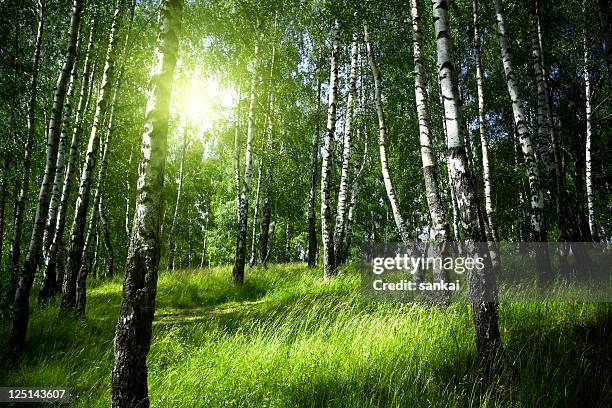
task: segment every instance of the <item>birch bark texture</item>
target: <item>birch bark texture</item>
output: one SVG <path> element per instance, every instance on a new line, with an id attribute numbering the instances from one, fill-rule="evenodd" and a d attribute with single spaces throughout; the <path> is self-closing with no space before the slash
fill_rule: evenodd
<path id="1" fill-rule="evenodd" d="M 450 240 L 450 234 L 446 217 L 446 212 L 442 202 L 436 169 L 436 161 L 431 138 L 430 119 L 427 90 L 426 73 L 424 65 L 423 44 L 423 37 L 418 6 L 418 0 L 411 0 L 411 11 L 413 34 L 413 52 L 415 85 L 414 83 L 419 128 L 420 148 L 427 201 L 431 219 L 432 231 L 431 237 L 435 242 L 442 243 Z"/>
<path id="2" fill-rule="evenodd" d="M 587 18 L 587 1 L 583 0 L 582 10 L 583 16 L 583 52 L 584 58 L 583 75 L 585 86 L 585 103 L 586 125 L 585 158 L 586 187 L 588 218 L 588 222 L 591 236 L 594 241 L 598 240 L 597 229 L 595 215 L 595 204 L 592 177 L 592 154 L 593 122 L 592 93 L 590 76 L 589 45 L 587 30 L 588 19 Z"/>
<path id="3" fill-rule="evenodd" d="M 85 241 L 87 214 L 90 199 L 93 180 L 94 169 L 97 159 L 100 142 L 100 132 L 107 112 L 115 75 L 116 56 L 119 26 L 124 7 L 122 0 L 117 0 L 112 21 L 103 74 L 91 131 L 81 172 L 79 189 L 75 207 L 69 242 L 68 260 L 65 269 L 60 306 L 60 310 L 65 311 L 75 306 L 76 300 L 76 282 L 81 265 Z"/>
<path id="4" fill-rule="evenodd" d="M 373 75 L 375 94 L 374 100 L 376 108 L 379 126 L 379 146 L 381 169 L 387 195 L 392 211 L 395 223 L 400 236 L 403 242 L 407 244 L 411 241 L 411 236 L 409 232 L 405 221 L 400 211 L 394 188 L 392 184 L 391 178 L 388 166 L 386 148 L 386 130 L 383 105 L 382 82 L 376 63 L 374 52 L 370 39 L 368 26 L 365 21 L 363 24 L 364 34 L 364 40 L 366 47 L 370 67 Z"/>
<path id="5" fill-rule="evenodd" d="M 349 77 L 349 89 L 344 127 L 344 134 L 341 171 L 337 203 L 334 237 L 334 255 L 337 265 L 342 257 L 343 242 L 345 237 L 346 221 L 347 199 L 351 155 L 353 126 L 353 119 L 355 108 L 357 102 L 356 87 L 357 73 L 358 51 L 357 35 L 353 32 L 351 48 L 351 59 Z"/>
<path id="6" fill-rule="evenodd" d="M 475 181 L 467 162 L 459 104 L 458 87 L 452 53 L 451 35 L 448 20 L 448 3 L 444 0 L 432 0 L 432 6 L 436 40 L 438 79 L 441 87 L 447 133 L 447 157 L 451 183 L 456 195 L 461 223 L 465 239 L 464 246 L 467 254 L 477 255 L 477 250 L 474 243 L 485 241 L 485 234 L 479 223 L 479 205 L 475 187 Z M 487 260 L 485 268 L 481 271 L 472 270 L 468 277 L 468 282 L 472 311 L 472 317 L 475 333 L 477 350 L 484 367 L 491 367 L 503 353 L 498 323 L 497 303 L 489 300 L 496 297 L 497 290 L 495 278 L 486 252 L 479 255 Z"/>
<path id="7" fill-rule="evenodd" d="M 537 242 L 547 242 L 547 234 L 544 217 L 544 195 L 542 190 L 540 177 L 534 151 L 532 139 L 527 124 L 515 75 L 504 16 L 502 0 L 495 0 L 495 8 L 498 36 L 508 92 L 511 100 L 514 120 L 527 169 L 530 195 L 531 217 L 531 223 Z M 536 255 L 538 268 L 538 282 L 545 287 L 550 281 L 552 273 L 548 253 L 543 246 L 541 251 L 537 251 Z"/>
<path id="8" fill-rule="evenodd" d="M 339 21 L 335 18 L 331 32 L 332 42 L 332 46 L 330 60 L 330 76 L 326 133 L 323 142 L 321 180 L 321 225 L 323 252 L 323 261 L 324 278 L 330 278 L 335 274 L 336 270 L 331 211 L 331 176 L 332 154 L 336 125 L 337 98 L 338 84 L 339 36 Z"/>
<path id="9" fill-rule="evenodd" d="M 255 92 L 257 81 L 259 62 L 259 57 L 258 53 L 259 45 L 259 21 L 256 30 L 256 43 L 254 49 L 254 62 L 250 88 L 250 94 L 249 111 L 247 121 L 247 137 L 245 149 L 245 159 L 244 174 L 240 188 L 240 192 L 238 204 L 238 217 L 236 243 L 235 262 L 232 271 L 232 283 L 235 285 L 242 285 L 244 281 L 244 272 L 246 260 L 246 255 L 248 216 L 248 199 L 250 190 L 252 157 L 252 147 L 254 131 L 254 119 L 256 97 Z"/>
<path id="10" fill-rule="evenodd" d="M 47 134 L 47 143 L 45 169 L 38 198 L 32 233 L 28 250 L 15 294 L 13 325 L 9 340 L 9 350 L 13 350 L 15 357 L 19 356 L 25 347 L 25 340 L 29 316 L 29 297 L 37 268 L 42 254 L 42 244 L 45 224 L 48 213 L 52 183 L 55 176 L 62 115 L 70 74 L 76 58 L 76 47 L 83 6 L 83 0 L 74 0 L 72 4 L 66 54 L 57 80 Z"/>
<path id="11" fill-rule="evenodd" d="M 58 263 L 57 260 L 59 251 L 63 244 L 63 238 L 69 201 L 75 177 L 75 169 L 77 165 L 78 150 L 84 126 L 84 118 L 90 95 L 90 86 L 92 70 L 92 52 L 94 33 L 95 19 L 91 19 L 90 24 L 91 28 L 84 62 L 83 77 L 82 77 L 80 94 L 73 126 L 69 154 L 66 166 L 57 216 L 53 237 L 45 262 L 45 268 L 40 290 L 39 297 L 44 301 L 50 297 L 61 288 L 63 281 L 63 272 L 60 266 L 60 273 L 57 274 Z M 55 278 L 54 282 L 51 280 Z"/>
<path id="12" fill-rule="evenodd" d="M 493 207 L 492 198 L 492 185 L 490 173 L 489 150 L 488 138 L 486 129 L 485 114 L 484 85 L 481 56 L 482 52 L 481 45 L 481 37 L 479 23 L 479 0 L 473 0 L 474 49 L 475 53 L 476 75 L 478 102 L 478 112 L 479 132 L 481 148 L 481 154 L 484 190 L 484 206 L 488 227 L 486 231 L 488 233 L 487 240 L 495 242 L 499 240 Z"/>
<path id="13" fill-rule="evenodd" d="M 20 264 L 21 250 L 22 231 L 24 215 L 29 195 L 31 160 L 32 151 L 36 130 L 36 111 L 38 91 L 38 80 L 43 38 L 45 15 L 46 9 L 44 0 L 41 0 L 38 4 L 38 23 L 33 60 L 33 68 L 31 81 L 29 89 L 29 94 L 27 117 L 27 136 L 24 153 L 23 171 L 17 199 L 14 206 L 12 231 L 10 252 L 9 257 L 9 269 L 11 272 L 11 287 L 8 289 L 12 292 L 16 289 L 18 272 Z"/>
<path id="14" fill-rule="evenodd" d="M 112 373 L 112 390 L 111 405 L 116 408 L 131 407 L 149 407 L 146 358 L 150 347 L 152 322 L 154 315 L 157 279 L 160 255 L 160 231 L 163 218 L 163 191 L 164 171 L 167 152 L 167 137 L 170 101 L 179 45 L 183 5 L 183 0 L 164 0 L 160 10 L 159 29 L 154 69 L 151 77 L 149 98 L 147 103 L 141 147 L 135 214 L 126 265 L 121 305 L 114 341 L 114 363 Z"/>

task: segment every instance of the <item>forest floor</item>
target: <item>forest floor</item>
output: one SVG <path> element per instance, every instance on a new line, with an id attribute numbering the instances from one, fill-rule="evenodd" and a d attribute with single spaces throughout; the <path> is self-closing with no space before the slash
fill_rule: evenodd
<path id="1" fill-rule="evenodd" d="M 504 374 L 485 385 L 480 379 L 468 304 L 457 303 L 444 307 L 417 303 L 405 304 L 367 303 L 361 300 L 359 271 L 347 269 L 326 283 L 319 269 L 310 270 L 302 264 L 285 264 L 247 272 L 243 289 L 230 286 L 230 268 L 195 269 L 161 273 L 158 284 L 157 305 L 151 350 L 148 358 L 151 405 L 157 407 L 410 407 L 433 406 L 612 407 L 612 321 L 610 304 L 566 302 L 517 302 L 500 304 L 500 325 L 511 374 Z M 87 318 L 82 322 L 57 318 L 57 303 L 40 310 L 33 299 L 27 353 L 16 370 L 0 369 L 0 385 L 70 387 L 72 394 L 70 407 L 109 407 L 114 330 L 121 297 L 121 278 L 111 281 L 92 282 L 88 294 Z"/>

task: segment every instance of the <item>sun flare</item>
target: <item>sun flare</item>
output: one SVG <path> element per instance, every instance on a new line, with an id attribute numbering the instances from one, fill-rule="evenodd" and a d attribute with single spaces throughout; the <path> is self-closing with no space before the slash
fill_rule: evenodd
<path id="1" fill-rule="evenodd" d="M 230 88 L 223 88 L 216 79 L 212 78 L 205 79 L 193 78 L 186 88 L 182 90 L 180 103 L 177 105 L 180 115 L 185 123 L 201 131 L 206 131 L 212 129 L 217 121 L 226 117 L 225 112 L 233 107 L 235 96 L 235 92 Z"/>

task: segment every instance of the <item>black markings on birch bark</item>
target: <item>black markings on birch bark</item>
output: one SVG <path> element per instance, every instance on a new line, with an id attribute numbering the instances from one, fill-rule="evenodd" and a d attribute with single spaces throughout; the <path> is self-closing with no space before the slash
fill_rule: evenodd
<path id="1" fill-rule="evenodd" d="M 9 292 L 14 292 L 17 287 L 18 272 L 20 264 L 21 250 L 22 231 L 24 215 L 29 196 L 31 161 L 32 150 L 36 131 L 36 111 L 38 91 L 38 80 L 44 28 L 45 14 L 46 11 L 45 0 L 39 1 L 38 14 L 38 25 L 35 43 L 33 61 L 32 76 L 29 90 L 29 94 L 27 117 L 27 136 L 25 147 L 21 182 L 18 195 L 14 205 L 11 243 L 9 257 L 9 270 L 11 271 L 10 280 Z"/>
<path id="2" fill-rule="evenodd" d="M 586 0 L 583 0 L 582 10 L 584 23 L 583 28 L 583 53 L 584 57 L 583 76 L 585 84 L 585 104 L 586 126 L 585 158 L 587 207 L 588 213 L 588 223 L 592 239 L 596 241 L 598 238 L 595 216 L 595 204 L 592 177 L 592 138 L 593 134 L 592 95 L 590 76 L 589 49 L 589 43 L 587 35 L 587 27 Z"/>
<path id="3" fill-rule="evenodd" d="M 454 187 L 460 212 L 461 222 L 465 238 L 465 251 L 473 256 L 477 254 L 474 242 L 483 242 L 485 238 L 484 230 L 480 227 L 478 197 L 475 190 L 475 181 L 468 165 L 462 132 L 458 92 L 452 57 L 452 47 L 449 34 L 448 17 L 448 3 L 443 0 L 433 0 L 432 4 L 436 37 L 438 77 L 443 94 L 445 118 L 447 133 L 447 157 L 452 186 Z M 489 301 L 496 297 L 497 289 L 495 277 L 491 270 L 491 265 L 487 261 L 487 267 L 480 272 L 473 271 L 468 276 L 469 291 L 472 307 L 472 316 L 476 338 L 477 351 L 484 366 L 490 369 L 502 355 L 503 351 L 498 324 L 497 303 Z M 486 254 L 478 254 L 487 259 Z"/>
<path id="4" fill-rule="evenodd" d="M 64 175 L 62 190 L 54 233 L 45 263 L 44 277 L 41 286 L 39 295 L 42 299 L 47 298 L 57 291 L 61 290 L 63 282 L 63 266 L 58 264 L 58 253 L 63 247 L 63 236 L 71 192 L 75 177 L 75 170 L 77 166 L 77 159 L 80 142 L 83 131 L 87 106 L 91 96 L 92 70 L 92 63 L 91 52 L 93 45 L 93 38 L 95 23 L 93 18 L 90 23 L 90 31 L 84 65 L 80 94 L 75 117 L 68 159 Z M 56 281 L 51 283 L 50 279 L 56 275 Z"/>
<path id="5" fill-rule="evenodd" d="M 244 270 L 246 259 L 246 248 L 248 217 L 248 200 L 250 189 L 252 157 L 252 143 L 254 131 L 254 122 L 255 92 L 257 81 L 259 62 L 259 57 L 258 52 L 260 36 L 259 31 L 259 20 L 256 29 L 256 42 L 254 50 L 254 62 L 250 88 L 250 96 L 249 111 L 247 121 L 247 138 L 245 150 L 245 161 L 244 176 L 241 182 L 239 203 L 235 261 L 232 271 L 232 283 L 235 285 L 242 285 L 244 278 Z"/>
<path id="6" fill-rule="evenodd" d="M 123 0 L 118 0 L 114 12 L 100 90 L 97 99 L 96 108 L 85 157 L 82 167 L 79 190 L 75 207 L 74 216 L 70 236 L 68 258 L 64 274 L 60 309 L 64 311 L 75 306 L 76 302 L 76 283 L 82 260 L 85 241 L 87 212 L 90 200 L 94 169 L 97 159 L 100 142 L 98 131 L 102 129 L 104 120 L 106 116 L 114 80 L 119 26 L 123 11 Z"/>
<path id="7" fill-rule="evenodd" d="M 418 120 L 419 126 L 420 146 L 427 201 L 431 220 L 431 238 L 436 242 L 442 243 L 451 239 L 446 218 L 446 212 L 442 202 L 436 169 L 436 160 L 431 138 L 430 117 L 428 103 L 428 97 L 426 85 L 426 73 L 424 65 L 423 46 L 423 37 L 421 29 L 421 19 L 419 13 L 417 0 L 411 0 L 411 11 L 413 34 L 413 53 L 415 82 L 414 86 Z"/>
<path id="8" fill-rule="evenodd" d="M 335 274 L 336 270 L 331 211 L 331 171 L 332 153 L 336 124 L 337 97 L 338 87 L 337 83 L 338 77 L 339 41 L 339 21 L 336 19 L 333 24 L 331 35 L 332 39 L 332 50 L 330 60 L 330 76 L 326 133 L 323 142 L 321 181 L 321 222 L 323 253 L 324 261 L 323 266 L 325 278 L 330 278 Z"/>
<path id="9" fill-rule="evenodd" d="M 507 86 L 512 105 L 514 120 L 518 133 L 524 159 L 527 167 L 530 195 L 531 217 L 531 224 L 535 234 L 536 241 L 547 242 L 547 234 L 544 217 L 544 198 L 530 131 L 527 126 L 520 96 L 514 73 L 501 0 L 495 0 L 495 6 L 498 36 Z M 538 271 L 538 280 L 540 284 L 546 286 L 549 282 L 552 274 L 549 256 L 546 250 L 536 252 Z"/>
<path id="10" fill-rule="evenodd" d="M 346 226 L 347 196 L 349 180 L 349 175 L 351 155 L 354 111 L 357 100 L 356 90 L 357 70 L 358 55 L 357 34 L 353 33 L 351 48 L 351 60 L 349 78 L 349 91 L 347 101 L 347 107 L 344 125 L 344 135 L 342 157 L 342 162 L 340 182 L 338 194 L 334 236 L 334 255 L 337 266 L 342 256 Z"/>
<path id="11" fill-rule="evenodd" d="M 379 146 L 382 174 L 389 202 L 390 203 L 395 223 L 401 238 L 404 243 L 409 243 L 411 240 L 411 235 L 408 231 L 405 221 L 399 210 L 399 206 L 391 180 L 390 173 L 388 168 L 386 148 L 386 131 L 383 106 L 382 87 L 381 80 L 376 63 L 374 53 L 370 39 L 367 25 L 364 21 L 364 41 L 366 45 L 370 67 L 374 78 L 375 100 L 374 98 L 377 113 L 379 126 Z"/>
<path id="12" fill-rule="evenodd" d="M 154 316 L 157 279 L 160 255 L 160 234 L 163 212 L 163 185 L 167 146 L 168 119 L 174 72 L 176 66 L 183 5 L 183 0 L 164 0 L 160 13 L 160 32 L 158 36 L 155 67 L 151 77 L 149 99 L 145 115 L 144 130 L 142 138 L 135 214 L 126 266 L 121 305 L 114 341 L 114 363 L 112 373 L 112 407 L 119 408 L 134 406 L 149 407 L 146 358 L 150 347 L 152 321 Z"/>
<path id="13" fill-rule="evenodd" d="M 45 169 L 40 189 L 29 247 L 15 294 L 14 314 L 12 330 L 9 340 L 9 349 L 14 351 L 13 356 L 18 357 L 25 346 L 25 340 L 29 315 L 29 297 L 34 279 L 36 268 L 39 263 L 42 253 L 42 243 L 46 219 L 48 214 L 51 189 L 56 170 L 57 155 L 61 125 L 62 115 L 70 73 L 76 58 L 76 46 L 83 5 L 83 0 L 73 0 L 66 52 L 56 85 L 47 134 L 47 143 Z"/>

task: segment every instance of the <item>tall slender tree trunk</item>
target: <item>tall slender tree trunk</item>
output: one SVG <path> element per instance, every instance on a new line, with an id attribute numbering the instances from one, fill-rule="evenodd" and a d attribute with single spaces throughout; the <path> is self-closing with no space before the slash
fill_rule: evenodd
<path id="1" fill-rule="evenodd" d="M 246 261 L 246 248 L 248 217 L 248 199 L 250 190 L 252 155 L 252 144 L 254 132 L 254 114 L 256 97 L 255 90 L 257 83 L 259 60 L 258 52 L 259 44 L 259 28 L 257 28 L 257 37 L 254 52 L 254 62 L 250 88 L 250 95 L 249 112 L 247 122 L 247 138 L 245 150 L 245 161 L 244 176 L 240 188 L 236 242 L 235 262 L 232 271 L 232 283 L 235 285 L 242 285 L 244 281 L 244 269 Z"/>
<path id="2" fill-rule="evenodd" d="M 485 234 L 480 226 L 478 197 L 476 193 L 474 176 L 468 167 L 459 106 L 458 88 L 452 54 L 450 31 L 448 23 L 448 3 L 444 0 L 433 0 L 432 4 L 436 39 L 438 76 L 443 96 L 445 120 L 447 132 L 447 149 L 448 165 L 459 208 L 467 253 L 472 256 L 477 254 L 474 242 L 485 241 Z M 496 296 L 497 289 L 495 278 L 489 263 L 482 271 L 472 270 L 468 277 L 468 283 L 472 309 L 472 317 L 475 331 L 477 351 L 485 367 L 491 367 L 502 352 L 502 346 L 498 324 L 497 303 L 492 301 Z"/>
<path id="3" fill-rule="evenodd" d="M 344 133 L 341 174 L 338 195 L 334 237 L 334 255 L 337 265 L 342 257 L 343 243 L 345 236 L 345 222 L 347 206 L 347 193 L 349 189 L 349 176 L 353 127 L 353 118 L 356 105 L 358 101 L 356 91 L 357 70 L 358 56 L 357 34 L 353 32 L 351 51 L 351 61 L 349 77 L 349 91 L 344 126 Z"/>
<path id="4" fill-rule="evenodd" d="M 427 200 L 431 221 L 432 238 L 435 242 L 442 243 L 450 240 L 450 234 L 446 217 L 446 212 L 441 197 L 436 168 L 436 160 L 431 139 L 430 120 L 424 59 L 422 48 L 423 38 L 417 0 L 411 0 L 411 11 L 413 31 L 413 49 L 415 84 L 415 94 L 417 109 L 421 150 L 421 155 Z"/>
<path id="5" fill-rule="evenodd" d="M 207 243 L 208 218 L 208 211 L 205 216 L 205 218 L 204 222 L 201 226 L 202 230 L 202 248 L 201 253 L 200 268 L 204 268 L 204 262 L 206 257 Z"/>
<path id="6" fill-rule="evenodd" d="M 259 239 L 259 263 L 265 267 L 267 264 L 267 256 L 269 252 L 269 230 L 271 219 L 270 196 L 270 189 L 268 188 L 264 199 L 264 203 L 262 209 L 262 217 L 260 234 Z"/>
<path id="7" fill-rule="evenodd" d="M 90 96 L 91 69 L 92 65 L 91 51 L 93 46 L 94 30 L 95 21 L 93 18 L 90 23 L 90 33 L 85 58 L 83 75 L 78 105 L 77 107 L 69 153 L 62 185 L 62 189 L 53 237 L 45 262 L 45 268 L 39 294 L 39 299 L 44 302 L 56 293 L 60 289 L 63 282 L 63 268 L 57 263 L 59 250 L 63 247 L 63 235 L 64 231 L 68 205 L 75 176 L 75 169 L 77 166 L 77 156 L 84 125 L 86 110 Z M 59 273 L 55 274 L 59 267 Z"/>
<path id="8" fill-rule="evenodd" d="M 35 43 L 31 81 L 29 89 L 29 96 L 27 116 L 27 128 L 25 148 L 21 182 L 18 195 L 14 205 L 11 244 L 9 258 L 9 270 L 11 271 L 9 293 L 14 292 L 17 286 L 18 272 L 20 265 L 22 231 L 24 215 L 29 195 L 31 162 L 32 149 L 36 133 L 36 112 L 38 89 L 38 80 L 42 46 L 46 6 L 45 5 L 45 0 L 40 0 L 38 6 L 39 10 L 38 15 L 38 25 Z"/>
<path id="9" fill-rule="evenodd" d="M 311 180 L 309 196 L 308 217 L 308 266 L 312 268 L 316 266 L 316 261 L 318 249 L 316 226 L 315 204 L 318 169 L 318 161 L 320 130 L 320 116 L 321 82 L 318 68 L 316 74 L 316 86 L 317 90 L 316 95 L 316 106 L 315 133 L 313 137 L 312 148 L 311 175 Z"/>
<path id="10" fill-rule="evenodd" d="M 131 233 L 131 227 L 130 223 L 131 219 L 131 182 L 130 178 L 132 165 L 133 155 L 133 147 L 134 146 L 130 145 L 130 153 L 127 166 L 128 170 L 128 174 L 126 176 L 126 196 L 125 200 L 126 202 L 126 206 L 124 224 L 127 239 L 129 240 Z"/>
<path id="11" fill-rule="evenodd" d="M 366 162 L 368 146 L 367 135 L 365 132 L 361 132 L 359 128 L 356 130 L 357 141 L 362 137 L 364 140 L 364 150 L 362 154 L 359 154 L 359 150 L 355 150 L 355 156 L 353 166 L 353 177 L 351 185 L 351 193 L 348 205 L 347 214 L 345 238 L 343 242 L 340 254 L 337 260 L 338 265 L 346 263 L 352 242 L 354 221 L 355 217 L 355 210 L 359 188 L 359 183 Z"/>
<path id="12" fill-rule="evenodd" d="M 331 170 L 332 154 L 336 124 L 337 97 L 338 87 L 337 83 L 338 79 L 339 39 L 339 21 L 335 19 L 333 25 L 331 36 L 332 36 L 332 45 L 330 61 L 330 74 L 327 121 L 327 128 L 323 143 L 322 165 L 321 176 L 321 222 L 322 240 L 324 259 L 323 265 L 324 273 L 324 278 L 330 278 L 335 274 L 336 270 L 331 209 Z"/>
<path id="13" fill-rule="evenodd" d="M 47 148 L 45 170 L 39 194 L 33 228 L 29 247 L 22 270 L 20 279 L 15 294 L 14 314 L 12 331 L 9 340 L 9 349 L 14 351 L 13 356 L 18 357 L 25 346 L 25 340 L 29 315 L 29 297 L 38 263 L 42 254 L 42 243 L 45 224 L 48 213 L 51 189 L 56 169 L 57 154 L 61 125 L 62 114 L 70 73 L 76 58 L 76 46 L 82 12 L 83 0 L 74 0 L 72 7 L 66 53 L 56 86 L 47 135 Z"/>
<path id="14" fill-rule="evenodd" d="M 56 165 L 56 171 L 54 179 L 49 207 L 49 214 L 46 223 L 43 238 L 43 258 L 45 265 L 42 282 L 39 291 L 39 302 L 44 303 L 57 292 L 55 269 L 51 270 L 52 275 L 49 275 L 46 266 L 57 223 L 57 218 L 61 199 L 62 185 L 64 178 L 64 169 L 68 138 L 68 131 L 71 125 L 72 109 L 71 100 L 74 95 L 74 89 L 76 85 L 78 62 L 78 55 L 80 52 L 80 37 L 77 42 L 77 59 L 74 64 L 72 70 L 65 103 Z"/>
<path id="15" fill-rule="evenodd" d="M 386 130 L 383 107 L 382 87 L 381 80 L 376 64 L 375 57 L 369 35 L 367 24 L 364 21 L 364 39 L 366 46 L 370 67 L 374 78 L 375 96 L 375 104 L 378 118 L 379 128 L 379 145 L 382 174 L 388 198 L 396 225 L 402 241 L 407 244 L 411 241 L 411 236 L 407 228 L 406 223 L 400 211 L 399 206 L 392 183 L 388 166 L 386 150 Z"/>
<path id="16" fill-rule="evenodd" d="M 260 159 L 259 167 L 258 172 L 256 193 L 252 227 L 251 252 L 249 264 L 249 267 L 253 267 L 256 261 L 257 257 L 256 237 L 257 233 L 257 224 L 260 201 L 261 180 L 262 174 L 262 169 L 263 161 Z"/>
<path id="17" fill-rule="evenodd" d="M 103 241 L 105 249 L 106 255 L 106 263 L 105 278 L 109 279 L 113 277 L 114 273 L 114 259 L 112 242 L 110 232 L 108 217 L 104 203 L 103 197 L 101 197 L 98 210 L 103 234 Z"/>
<path id="18" fill-rule="evenodd" d="M 179 209 L 183 186 L 184 164 L 188 138 L 187 135 L 187 128 L 184 128 L 183 143 L 181 153 L 179 172 L 179 177 L 177 189 L 177 195 L 175 203 L 173 216 L 168 236 L 168 252 L 167 269 L 171 270 L 175 270 L 175 247 L 176 243 L 175 238 L 175 232 Z"/>
<path id="19" fill-rule="evenodd" d="M 59 142 L 55 176 L 54 178 L 49 209 L 49 214 L 46 223 L 43 239 L 43 258 L 47 259 L 49 250 L 53 237 L 56 225 L 63 180 L 65 160 L 68 140 L 68 131 L 71 125 L 72 111 L 72 99 L 74 96 L 74 92 L 76 85 L 78 65 L 78 55 L 80 52 L 80 47 L 81 39 L 79 38 L 77 42 L 77 58 L 72 68 L 63 114 L 62 125 Z"/>
<path id="20" fill-rule="evenodd" d="M 144 131 L 142 141 L 135 215 L 126 266 L 121 306 L 114 341 L 114 362 L 112 374 L 112 407 L 118 408 L 129 407 L 149 407 L 146 358 L 150 347 L 152 321 L 154 316 L 156 288 L 160 254 L 160 233 L 163 211 L 163 185 L 167 146 L 167 135 L 170 99 L 171 99 L 173 78 L 177 57 L 183 4 L 183 0 L 165 0 L 162 5 L 160 19 L 160 32 L 157 43 L 155 70 L 151 80 L 151 91 L 145 117 Z"/>
<path id="21" fill-rule="evenodd" d="M 482 167 L 484 188 L 484 195 L 486 219 L 488 227 L 487 231 L 490 235 L 486 239 L 496 242 L 499 240 L 492 201 L 492 186 L 490 174 L 489 153 L 488 139 L 486 131 L 484 100 L 484 84 L 482 72 L 481 52 L 481 44 L 479 20 L 478 0 L 473 0 L 474 47 L 475 49 L 476 75 L 477 83 L 478 107 L 479 133 L 481 146 Z"/>
<path id="22" fill-rule="evenodd" d="M 92 180 L 100 143 L 98 132 L 101 128 L 108 109 L 108 105 L 111 95 L 111 90 L 115 76 L 115 62 L 118 38 L 119 25 L 123 11 L 123 0 L 117 0 L 112 22 L 102 81 L 98 97 L 90 136 L 84 161 L 82 166 L 79 190 L 74 212 L 74 217 L 71 230 L 68 257 L 64 277 L 60 306 L 61 311 L 75 306 L 76 298 L 76 282 L 81 265 L 85 240 L 87 211 L 89 204 L 91 193 Z"/>
<path id="23" fill-rule="evenodd" d="M 530 193 L 531 215 L 531 222 L 537 242 L 547 242 L 547 234 L 544 217 L 544 196 L 541 188 L 541 184 L 531 136 L 526 123 L 521 100 L 516 82 L 507 35 L 501 0 L 495 0 L 495 7 L 499 42 L 508 91 L 511 99 L 515 125 L 516 125 L 525 162 L 527 167 Z M 538 273 L 538 282 L 543 286 L 547 285 L 552 277 L 549 255 L 544 245 L 536 254 Z"/>
<path id="24" fill-rule="evenodd" d="M 582 10 L 584 22 L 583 29 L 583 51 L 584 59 L 583 74 L 585 85 L 585 102 L 586 124 L 585 162 L 586 172 L 586 189 L 589 229 L 593 240 L 597 242 L 598 238 L 595 216 L 595 212 L 594 195 L 592 179 L 592 155 L 591 153 L 593 120 L 592 116 L 592 96 L 590 76 L 589 49 L 589 44 L 587 36 L 587 23 L 588 25 L 586 0 L 583 0 Z"/>

